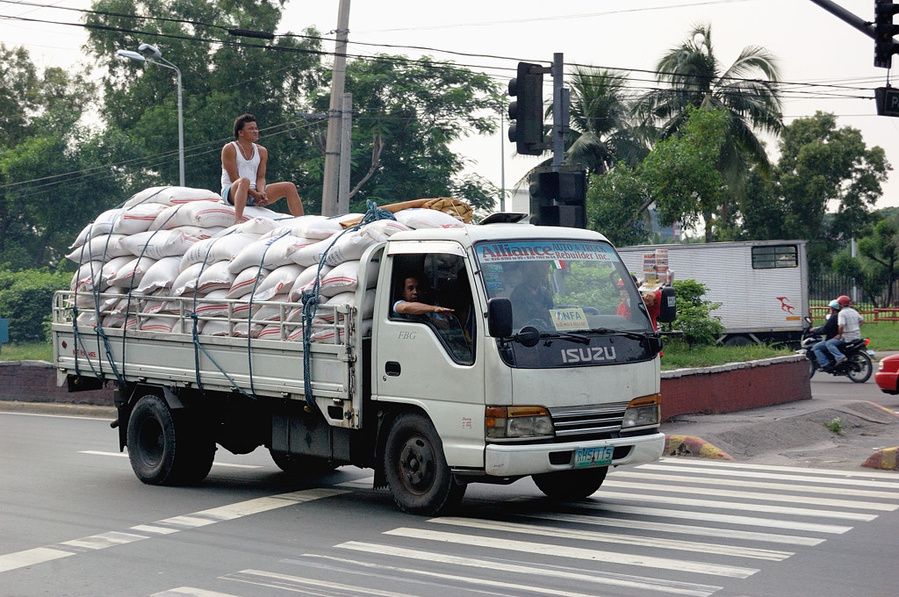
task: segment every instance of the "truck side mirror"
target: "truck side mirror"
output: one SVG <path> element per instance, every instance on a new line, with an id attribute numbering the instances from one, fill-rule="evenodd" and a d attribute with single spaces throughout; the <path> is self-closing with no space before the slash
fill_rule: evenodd
<path id="1" fill-rule="evenodd" d="M 488 332 L 491 337 L 502 338 L 508 338 L 512 336 L 512 304 L 510 299 L 505 297 L 496 297 L 488 300 Z"/>
<path id="2" fill-rule="evenodd" d="M 675 321 L 677 315 L 676 312 L 676 292 L 674 288 L 670 287 L 665 287 L 661 289 L 661 299 L 660 312 L 657 319 L 659 322 L 668 323 Z"/>

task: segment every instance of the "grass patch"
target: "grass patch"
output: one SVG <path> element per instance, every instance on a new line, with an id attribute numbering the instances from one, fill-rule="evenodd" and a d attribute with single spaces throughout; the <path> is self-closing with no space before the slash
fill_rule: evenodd
<path id="1" fill-rule="evenodd" d="M 52 346 L 50 342 L 24 342 L 26 343 L 4 344 L 0 350 L 0 361 L 41 360 L 51 362 L 53 361 Z"/>
<path id="2" fill-rule="evenodd" d="M 862 337 L 870 339 L 869 348 L 876 351 L 881 350 L 899 350 L 899 322 L 880 322 L 875 324 L 866 324 L 862 326 L 861 331 Z"/>
<path id="3" fill-rule="evenodd" d="M 792 355 L 795 351 L 785 348 L 776 348 L 766 345 L 754 345 L 733 347 L 725 346 L 698 346 L 692 348 L 682 341 L 669 339 L 664 341 L 663 356 L 661 360 L 661 369 L 666 370 L 714 366 L 728 363 L 739 362 Z"/>

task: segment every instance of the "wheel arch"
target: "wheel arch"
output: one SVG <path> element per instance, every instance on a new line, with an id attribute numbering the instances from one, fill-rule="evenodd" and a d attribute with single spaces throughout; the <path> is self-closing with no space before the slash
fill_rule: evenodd
<path id="1" fill-rule="evenodd" d="M 383 459 L 386 448 L 387 439 L 394 421 L 402 414 L 419 414 L 427 418 L 433 425 L 434 421 L 428 412 L 420 405 L 412 403 L 386 402 L 379 402 L 378 419 L 375 442 L 374 463 L 374 488 L 383 488 L 387 486 L 385 471 L 383 465 Z"/>

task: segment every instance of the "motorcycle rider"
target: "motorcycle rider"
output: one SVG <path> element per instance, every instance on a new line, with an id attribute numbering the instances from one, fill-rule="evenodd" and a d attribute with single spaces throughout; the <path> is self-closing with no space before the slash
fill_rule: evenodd
<path id="1" fill-rule="evenodd" d="M 833 363 L 826 348 L 826 341 L 832 339 L 839 332 L 838 315 L 841 307 L 838 301 L 834 298 L 828 305 L 832 311 L 827 316 L 824 324 L 812 329 L 813 332 L 824 337 L 821 341 L 815 344 L 812 348 L 815 358 L 815 363 L 818 369 L 827 369 L 832 367 Z"/>
<path id="2" fill-rule="evenodd" d="M 834 366 L 838 366 L 848 359 L 840 350 L 844 343 L 853 340 L 860 339 L 860 327 L 864 322 L 862 317 L 856 310 L 851 307 L 852 302 L 848 296 L 843 295 L 835 299 L 841 307 L 838 316 L 838 330 L 836 335 L 832 338 L 824 343 L 826 348 L 835 361 Z"/>

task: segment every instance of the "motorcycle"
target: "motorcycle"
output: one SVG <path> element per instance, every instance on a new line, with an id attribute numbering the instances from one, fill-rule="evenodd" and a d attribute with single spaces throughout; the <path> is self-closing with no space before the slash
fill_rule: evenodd
<path id="1" fill-rule="evenodd" d="M 818 370 L 836 376 L 846 376 L 854 383 L 864 383 L 870 378 L 873 372 L 872 356 L 874 352 L 866 349 L 870 339 L 862 338 L 846 342 L 839 350 L 848 358 L 843 363 L 827 368 L 821 368 L 817 362 L 813 347 L 820 342 L 824 341 L 824 337 L 814 332 L 812 328 L 807 328 L 803 333 L 801 341 L 801 348 L 809 362 L 809 377 L 812 378 Z"/>

